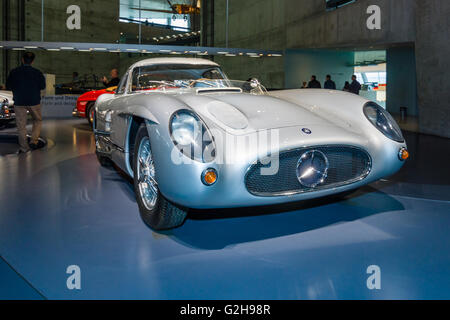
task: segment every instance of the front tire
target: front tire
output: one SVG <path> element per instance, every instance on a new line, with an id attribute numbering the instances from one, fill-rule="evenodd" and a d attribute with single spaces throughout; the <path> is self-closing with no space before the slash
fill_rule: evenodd
<path id="1" fill-rule="evenodd" d="M 86 107 L 86 116 L 89 123 L 92 128 L 93 124 L 93 123 L 95 115 L 95 111 L 94 104 L 93 102 L 89 102 Z"/>
<path id="2" fill-rule="evenodd" d="M 165 199 L 159 190 L 156 178 L 156 172 L 149 138 L 147 128 L 145 124 L 141 124 L 139 128 L 136 136 L 133 161 L 134 179 L 134 187 L 141 217 L 144 222 L 151 228 L 155 230 L 165 230 L 175 228 L 182 225 L 186 219 L 187 213 L 185 209 L 178 206 Z"/>

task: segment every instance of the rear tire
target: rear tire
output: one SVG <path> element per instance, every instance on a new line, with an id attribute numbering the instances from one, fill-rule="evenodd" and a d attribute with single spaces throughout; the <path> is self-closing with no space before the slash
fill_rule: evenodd
<path id="1" fill-rule="evenodd" d="M 134 187 L 141 217 L 144 222 L 151 228 L 155 230 L 165 230 L 175 228 L 181 226 L 185 221 L 187 214 L 186 210 L 172 203 L 163 197 L 157 186 L 155 169 L 152 152 L 150 146 L 150 140 L 148 134 L 146 125 L 142 123 L 139 128 L 136 136 L 133 161 L 134 181 Z"/>

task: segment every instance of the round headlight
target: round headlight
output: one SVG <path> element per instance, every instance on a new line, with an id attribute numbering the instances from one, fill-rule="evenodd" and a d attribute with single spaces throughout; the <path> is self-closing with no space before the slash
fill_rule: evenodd
<path id="1" fill-rule="evenodd" d="M 173 142 L 180 152 L 193 160 L 200 161 L 205 163 L 213 161 L 215 157 L 215 146 L 212 137 L 201 119 L 194 113 L 188 110 L 180 110 L 175 112 L 171 119 L 170 130 Z"/>
<path id="2" fill-rule="evenodd" d="M 188 145 L 195 144 L 200 132 L 199 120 L 191 113 L 186 111 L 182 111 L 175 114 L 172 120 L 171 127 L 172 137 L 177 144 L 184 146 Z"/>
<path id="3" fill-rule="evenodd" d="M 380 106 L 373 102 L 368 102 L 363 108 L 366 118 L 381 132 L 390 139 L 401 143 L 405 141 L 400 128 L 392 116 L 385 110 Z"/>

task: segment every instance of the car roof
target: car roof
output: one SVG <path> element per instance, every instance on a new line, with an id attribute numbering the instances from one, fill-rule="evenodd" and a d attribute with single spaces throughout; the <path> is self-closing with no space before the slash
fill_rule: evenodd
<path id="1" fill-rule="evenodd" d="M 219 66 L 218 64 L 212 61 L 206 59 L 192 58 L 152 58 L 150 59 L 146 59 L 138 62 L 132 65 L 131 68 L 153 65 L 166 64 L 185 64 L 200 65 L 204 65 Z"/>

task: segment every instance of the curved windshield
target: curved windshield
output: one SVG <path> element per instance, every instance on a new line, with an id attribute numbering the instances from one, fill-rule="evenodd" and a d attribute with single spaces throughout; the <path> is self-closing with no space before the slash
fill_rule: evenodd
<path id="1" fill-rule="evenodd" d="M 225 79 L 226 77 L 223 72 L 218 66 L 204 65 L 180 64 L 169 64 L 165 65 L 154 65 L 138 67 L 133 70 L 132 81 L 132 91 L 137 91 L 150 89 L 154 87 L 156 81 L 173 82 L 177 80 L 187 80 L 210 79 Z"/>
<path id="2" fill-rule="evenodd" d="M 173 64 L 168 65 L 153 65 L 134 68 L 132 75 L 131 92 L 155 90 L 188 89 L 203 93 L 223 91 L 221 92 L 241 92 L 253 94 L 266 94 L 266 90 L 256 79 L 249 81 L 243 81 L 229 80 L 218 66 L 205 65 Z"/>

